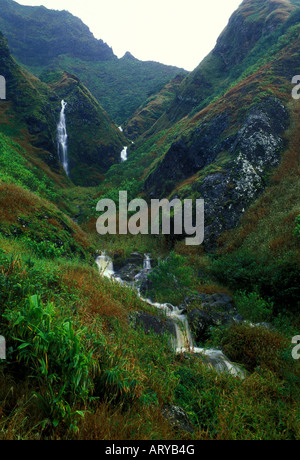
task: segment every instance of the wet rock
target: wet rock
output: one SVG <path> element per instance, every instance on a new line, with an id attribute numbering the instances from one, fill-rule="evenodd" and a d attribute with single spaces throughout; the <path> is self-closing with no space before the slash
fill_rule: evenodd
<path id="1" fill-rule="evenodd" d="M 113 264 L 115 272 L 117 272 L 121 270 L 126 264 L 126 263 L 123 257 L 117 253 L 113 255 Z"/>
<path id="2" fill-rule="evenodd" d="M 234 316 L 233 319 L 235 323 L 241 323 L 245 321 L 244 317 L 242 315 L 238 314 Z"/>
<path id="3" fill-rule="evenodd" d="M 153 332 L 161 336 L 166 333 L 171 334 L 176 339 L 176 329 L 173 321 L 169 319 L 162 319 L 147 313 L 138 312 L 130 316 L 131 323 L 134 327 L 141 326 L 147 334 Z"/>
<path id="4" fill-rule="evenodd" d="M 126 260 L 125 264 L 133 264 L 140 267 L 143 267 L 144 259 L 145 256 L 138 253 L 132 253 L 128 259 Z"/>
<path id="5" fill-rule="evenodd" d="M 187 414 L 183 411 L 183 409 L 177 406 L 164 406 L 162 410 L 162 413 L 165 418 L 172 426 L 175 430 L 182 430 L 187 432 L 191 434 L 193 434 L 195 430 L 193 425 Z"/>
<path id="6" fill-rule="evenodd" d="M 222 293 L 217 293 L 212 295 L 204 294 L 200 294 L 187 297 L 185 300 L 186 305 L 189 306 L 199 304 L 199 308 L 206 311 L 210 313 L 213 312 L 226 312 L 229 314 L 233 315 L 237 313 L 236 307 L 235 307 L 233 298 L 226 294 Z"/>
<path id="7" fill-rule="evenodd" d="M 134 282 L 135 280 L 136 275 L 138 275 L 140 271 L 140 267 L 137 266 L 137 265 L 130 263 L 129 263 L 116 272 L 116 276 L 120 278 L 124 281 L 129 282 Z"/>
<path id="8" fill-rule="evenodd" d="M 188 320 L 190 328 L 193 333 L 197 342 L 203 342 L 207 337 L 209 332 L 209 328 L 214 325 L 213 319 L 209 314 L 202 310 L 198 309 L 194 309 L 193 311 L 188 314 Z"/>
<path id="9" fill-rule="evenodd" d="M 141 280 L 140 289 L 140 293 L 144 296 L 149 297 L 150 294 L 149 294 L 153 288 L 153 283 L 149 278 L 147 275 L 142 279 Z M 151 298 L 150 296 L 150 300 L 153 300 Z"/>

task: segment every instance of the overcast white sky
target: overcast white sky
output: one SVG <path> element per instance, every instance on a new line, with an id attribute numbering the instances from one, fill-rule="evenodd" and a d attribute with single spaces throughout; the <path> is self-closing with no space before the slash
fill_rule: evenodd
<path id="1" fill-rule="evenodd" d="M 192 71 L 212 49 L 218 37 L 227 24 L 230 16 L 237 7 L 241 4 L 242 0 L 85 0 L 18 0 L 18 3 L 25 5 L 43 5 L 47 8 L 61 10 L 65 9 L 81 19 L 90 29 L 96 38 L 101 38 L 110 46 L 118 57 L 122 57 L 126 51 L 130 51 L 135 57 L 141 60 L 152 60 L 184 68 Z"/>

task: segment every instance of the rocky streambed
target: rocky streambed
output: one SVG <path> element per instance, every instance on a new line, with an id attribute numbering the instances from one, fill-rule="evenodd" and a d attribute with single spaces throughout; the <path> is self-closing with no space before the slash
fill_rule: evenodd
<path id="1" fill-rule="evenodd" d="M 108 277 L 135 289 L 142 300 L 146 303 L 165 313 L 164 319 L 160 315 L 156 316 L 143 312 L 135 312 L 130 318 L 133 327 L 141 326 L 147 333 L 151 331 L 160 335 L 167 333 L 171 335 L 171 346 L 175 353 L 187 355 L 192 354 L 198 356 L 210 367 L 221 373 L 226 372 L 236 377 L 244 378 L 245 374 L 242 368 L 228 359 L 221 350 L 196 347 L 195 343 L 203 343 L 209 334 L 210 328 L 243 321 L 242 317 L 238 314 L 231 297 L 222 293 L 218 293 L 210 295 L 204 294 L 198 294 L 186 298 L 184 305 L 175 306 L 169 303 L 160 304 L 146 297 L 147 290 L 148 276 L 152 269 L 153 263 L 149 255 L 132 254 L 126 261 L 120 261 L 116 254 L 113 260 L 104 253 L 100 253 L 95 259 L 101 276 Z M 190 306 L 200 305 L 194 308 Z"/>

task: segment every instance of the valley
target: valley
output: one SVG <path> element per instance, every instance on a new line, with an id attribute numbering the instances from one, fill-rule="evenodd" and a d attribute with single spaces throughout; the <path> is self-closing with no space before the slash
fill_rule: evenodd
<path id="1" fill-rule="evenodd" d="M 300 332 L 300 107 L 297 77 L 300 73 L 300 2 L 296 0 L 244 0 L 230 19 L 211 53 L 192 72 L 155 62 L 140 61 L 128 52 L 119 60 L 107 44 L 95 38 L 83 22 L 66 11 L 20 5 L 12 0 L 0 0 L 0 71 L 6 90 L 0 86 L 0 336 L 5 342 L 5 360 L 0 347 L 0 440 L 105 440 L 109 441 L 292 440 L 299 440 L 299 361 L 294 349 Z M 166 211 L 160 215 L 159 203 Z"/>

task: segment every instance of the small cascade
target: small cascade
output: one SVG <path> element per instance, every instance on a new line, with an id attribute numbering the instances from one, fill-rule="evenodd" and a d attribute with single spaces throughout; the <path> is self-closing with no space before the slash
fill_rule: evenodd
<path id="1" fill-rule="evenodd" d="M 113 262 L 112 261 L 106 254 L 104 251 L 101 255 L 96 258 L 96 264 L 98 265 L 99 271 L 101 275 L 108 278 L 112 278 L 114 274 Z"/>
<path id="2" fill-rule="evenodd" d="M 121 161 L 123 162 L 127 161 L 128 157 L 127 151 L 128 149 L 128 147 L 124 147 L 121 153 Z"/>
<path id="3" fill-rule="evenodd" d="M 142 297 L 142 296 L 138 287 L 137 290 L 138 294 L 142 301 L 164 312 L 168 318 L 172 320 L 174 324 L 176 332 L 176 337 L 173 342 L 174 351 L 178 354 L 185 353 L 189 353 L 202 355 L 207 364 L 219 372 L 227 372 L 236 377 L 244 378 L 244 373 L 239 366 L 232 363 L 229 360 L 220 350 L 198 348 L 194 346 L 193 340 L 187 317 L 182 310 L 168 303 L 165 304 L 155 303 L 148 299 Z M 112 259 L 103 252 L 96 260 L 101 275 L 115 280 L 121 283 L 127 284 L 115 275 Z M 151 269 L 151 261 L 150 256 L 145 254 L 143 268 L 139 274 L 135 277 L 136 281 L 139 281 L 140 277 Z"/>
<path id="4" fill-rule="evenodd" d="M 143 270 L 147 270 L 148 271 L 152 269 L 151 264 L 151 260 L 149 255 L 145 254 L 145 258 L 143 264 Z"/>
<path id="5" fill-rule="evenodd" d="M 58 150 L 59 159 L 67 175 L 68 177 L 69 175 L 68 152 L 68 147 L 67 140 L 68 138 L 66 124 L 65 109 L 67 105 L 67 104 L 63 99 L 61 102 L 61 109 L 59 122 L 57 128 Z"/>
<path id="6" fill-rule="evenodd" d="M 123 130 L 122 126 L 119 126 L 118 128 L 122 133 L 123 131 Z"/>

